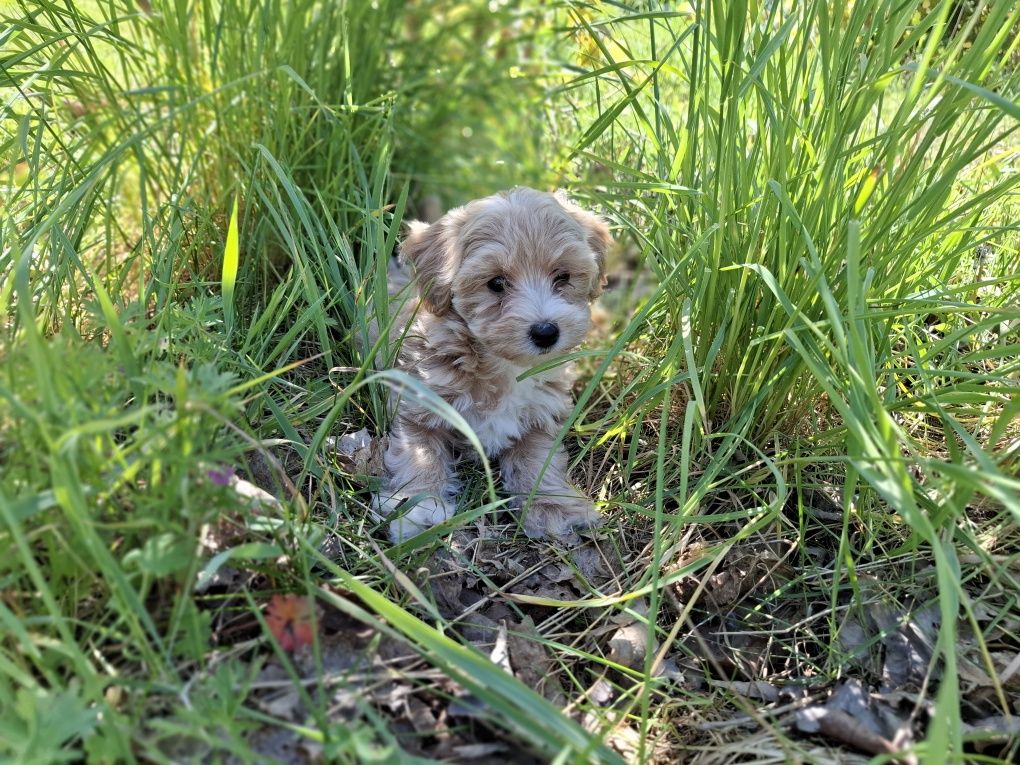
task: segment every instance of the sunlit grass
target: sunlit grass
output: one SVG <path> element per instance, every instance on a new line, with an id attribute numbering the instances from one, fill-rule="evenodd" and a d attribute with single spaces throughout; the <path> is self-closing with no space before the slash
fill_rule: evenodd
<path id="1" fill-rule="evenodd" d="M 1019 8 L 991 2 L 950 30 L 953 4 L 861 2 L 838 12 L 826 3 L 478 7 L 453 3 L 244 3 L 26 2 L 2 4 L 0 86 L 0 550 L 0 757 L 34 763 L 82 753 L 97 761 L 233 756 L 257 760 L 249 735 L 260 726 L 280 725 L 341 761 L 393 757 L 400 745 L 382 714 L 361 698 L 354 725 L 330 717 L 326 679 L 303 685 L 289 658 L 275 650 L 311 714 L 302 726 L 265 714 L 253 684 L 271 651 L 259 609 L 273 592 L 298 592 L 368 623 L 471 691 L 501 735 L 559 762 L 620 761 L 613 734 L 632 729 L 638 761 L 723 695 L 674 690 L 655 673 L 694 622 L 706 585 L 677 605 L 674 590 L 754 542 L 795 550 L 806 569 L 768 604 L 814 598 L 827 605 L 807 656 L 798 653 L 793 627 L 773 637 L 813 678 L 838 679 L 845 670 L 836 635 L 868 598 L 866 578 L 881 571 L 899 598 L 936 597 L 941 616 L 934 721 L 917 752 L 928 763 L 964 757 L 956 630 L 980 631 L 973 581 L 1012 583 L 1020 505 L 1017 381 L 1020 344 L 1017 214 Z M 485 582 L 485 566 L 446 541 L 447 531 L 501 510 L 489 475 L 467 476 L 463 515 L 410 543 L 389 549 L 365 508 L 369 487 L 336 457 L 331 436 L 386 427 L 386 375 L 373 377 L 368 335 L 402 223 L 433 193 L 447 205 L 515 183 L 564 186 L 611 218 L 619 244 L 613 269 L 623 282 L 605 331 L 577 359 L 585 374 L 564 436 L 574 455 L 574 473 L 606 511 L 601 554 L 620 569 L 612 588 L 569 602 L 520 595 L 507 601 L 519 619 L 528 605 L 553 610 L 532 636 L 550 649 L 576 715 L 564 714 L 477 651 L 440 615 L 416 574 L 438 548 Z M 624 612 L 649 625 L 658 642 L 631 668 L 612 661 L 602 634 Z M 271 512 L 243 503 L 214 477 L 228 468 L 272 484 L 282 504 Z M 249 573 L 241 599 L 197 592 L 226 564 Z M 832 488 L 838 521 L 824 522 L 807 511 L 818 487 Z M 619 686 L 613 706 L 589 700 L 596 674 Z M 819 537 L 833 548 L 831 569 L 807 565 Z M 790 757 L 804 753 L 775 726 L 778 744 Z M 240 636 L 224 638 L 216 624 L 240 625 Z"/>

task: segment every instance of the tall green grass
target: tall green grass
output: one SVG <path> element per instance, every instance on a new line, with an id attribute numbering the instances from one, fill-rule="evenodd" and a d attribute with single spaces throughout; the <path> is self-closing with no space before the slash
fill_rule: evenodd
<path id="1" fill-rule="evenodd" d="M 655 678 L 652 647 L 615 710 L 575 700 L 595 721 L 591 735 L 449 632 L 427 598 L 392 566 L 414 571 L 441 535 L 378 553 L 361 483 L 334 458 L 329 436 L 386 423 L 385 389 L 362 385 L 372 364 L 365 341 L 402 220 L 430 193 L 450 204 L 515 183 L 564 184 L 612 218 L 621 244 L 618 260 L 653 278 L 615 297 L 614 336 L 581 356 L 586 375 L 576 411 L 576 468 L 609 517 L 608 548 L 647 547 L 620 579 L 622 590 L 582 602 L 594 624 L 642 599 L 665 647 L 686 624 L 663 609 L 663 590 L 759 534 L 802 545 L 818 521 L 789 514 L 822 479 L 838 484 L 843 524 L 820 530 L 835 537 L 830 641 L 840 627 L 837 605 L 860 596 L 856 568 L 907 554 L 936 566 L 942 621 L 938 647 L 944 670 L 924 761 L 962 758 L 955 632 L 959 616 L 974 618 L 965 580 L 995 573 L 1017 538 L 1017 246 L 1018 8 L 983 2 L 960 18 L 953 3 L 708 3 L 685 6 L 299 2 L 22 3 L 0 18 L 0 183 L 0 549 L 0 757 L 41 762 L 84 754 L 98 761 L 233 756 L 256 760 L 248 735 L 267 720 L 250 690 L 260 665 L 243 642 L 213 645 L 226 614 L 263 626 L 258 608 L 272 591 L 300 591 L 400 639 L 487 704 L 491 722 L 547 758 L 571 763 L 619 759 L 604 741 L 625 718 L 639 731 L 638 758 L 650 754 L 655 732 L 684 724 L 688 708 Z M 353 728 L 328 718 L 328 687 L 301 688 L 312 716 L 297 732 L 341 761 L 398 758 L 396 738 L 366 701 Z M 283 503 L 279 513 L 256 512 L 211 478 L 210 471 L 266 465 Z M 244 604 L 197 595 L 196 581 L 212 576 L 211 559 L 251 573 Z M 557 662 L 620 671 L 582 629 L 574 647 L 556 644 Z M 493 507 L 480 482 L 469 482 L 470 519 Z M 839 652 L 827 644 L 813 672 L 839 676 Z M 673 569 L 680 547 L 704 541 L 708 556 Z M 220 528 L 220 557 L 197 544 L 209 528 Z"/>
<path id="2" fill-rule="evenodd" d="M 381 391 L 359 399 L 353 411 L 336 401 L 337 389 L 356 379 L 373 293 L 385 294 L 384 274 L 422 147 L 452 109 L 484 141 L 478 80 L 494 76 L 492 67 L 461 52 L 466 43 L 483 44 L 519 15 L 437 5 L 298 3 L 24 3 L 3 15 L 3 200 L 0 306 L 5 316 L 0 426 L 4 561 L 0 570 L 5 594 L 0 749 L 18 761 L 48 761 L 83 751 L 96 760 L 157 759 L 223 753 L 253 757 L 244 737 L 259 718 L 244 702 L 257 663 L 217 660 L 211 648 L 213 610 L 196 606 L 195 583 L 209 556 L 197 544 L 205 527 L 236 523 L 247 541 L 225 552 L 234 563 L 257 567 L 304 542 L 318 545 L 330 526 L 364 527 L 363 505 L 334 467 L 324 439 L 347 419 L 384 423 Z M 283 518 L 262 519 L 209 477 L 229 465 L 242 471 L 253 448 L 274 465 L 287 506 Z M 336 757 L 388 756 L 389 731 L 326 724 L 313 735 Z M 588 738 L 568 720 L 550 727 L 538 746 L 557 749 Z M 302 553 L 299 569 L 267 580 L 273 589 L 309 585 L 312 560 Z M 312 506 L 331 508 L 310 527 L 307 500 L 285 493 L 312 480 L 320 485 Z M 491 699 L 510 713 L 532 694 L 512 681 Z M 300 458 L 295 472 L 285 473 L 261 439 L 285 445 Z M 489 87 L 510 105 L 531 86 L 522 81 Z M 444 93 L 437 101 L 415 96 L 430 90 Z M 467 78 L 475 91 L 460 91 L 456 79 Z M 447 159 L 435 150 L 433 169 Z M 501 41 L 511 55 L 518 42 Z"/>
<path id="3" fill-rule="evenodd" d="M 894 7 L 865 3 L 835 14 L 828 4 L 715 4 L 686 13 L 622 16 L 597 26 L 578 14 L 601 66 L 594 85 L 588 75 L 569 86 L 596 96 L 604 114 L 617 120 L 595 119 L 572 152 L 581 161 L 606 168 L 594 193 L 628 203 L 622 222 L 638 241 L 660 281 L 679 263 L 683 269 L 678 282 L 690 303 L 696 363 L 711 373 L 704 394 L 705 418 L 720 423 L 749 407 L 755 407 L 755 434 L 795 433 L 814 411 L 821 389 L 782 332 L 802 330 L 762 277 L 770 275 L 798 309 L 814 320 L 823 320 L 827 306 L 847 306 L 849 280 L 868 276 L 848 273 L 847 236 L 852 221 L 860 226 L 861 267 L 869 274 L 867 298 L 870 304 L 905 306 L 905 314 L 927 312 L 918 300 L 949 299 L 968 292 L 961 279 L 970 274 L 979 244 L 994 243 L 996 276 L 1008 276 L 1016 241 L 1006 221 L 982 215 L 1016 189 L 1012 172 L 1019 112 L 1011 98 L 1017 88 L 1017 73 L 1009 63 L 1020 42 L 1016 36 L 1017 9 L 993 3 L 979 27 L 944 39 L 946 17 L 953 3 L 939 4 L 925 15 L 911 4 Z M 684 300 L 670 301 L 668 341 L 681 328 Z M 1009 305 L 1015 285 L 996 294 L 996 304 Z M 713 354 L 713 342 L 722 337 L 723 352 Z"/>
<path id="4" fill-rule="evenodd" d="M 956 618 L 972 609 L 960 585 L 958 550 L 981 551 L 980 568 L 991 564 L 972 508 L 989 501 L 1008 530 L 999 549 L 1008 554 L 1020 515 L 1016 421 L 1018 238 L 1014 220 L 1020 80 L 1015 67 L 1020 11 L 1008 3 L 983 4 L 948 26 L 955 4 L 856 3 L 844 9 L 822 2 L 786 4 L 711 3 L 674 11 L 622 13 L 609 20 L 573 8 L 592 69 L 564 87 L 573 103 L 598 102 L 598 113 L 578 110 L 578 142 L 568 149 L 577 164 L 597 168 L 590 195 L 621 212 L 618 222 L 639 249 L 641 261 L 671 288 L 653 294 L 631 324 L 653 364 L 635 370 L 600 423 L 621 445 L 614 453 L 634 456 L 626 435 L 650 423 L 649 405 L 669 406 L 666 390 L 676 385 L 688 408 L 661 423 L 667 443 L 699 444 L 710 474 L 732 458 L 735 433 L 785 477 L 759 482 L 759 497 L 771 483 L 774 498 L 749 512 L 747 524 L 761 523 L 761 511 L 780 535 L 787 488 L 814 483 L 836 463 L 844 520 L 831 596 L 834 608 L 844 583 L 856 586 L 855 568 L 878 552 L 919 554 L 936 565 L 942 625 L 937 644 L 946 672 L 923 758 L 932 762 L 958 757 L 961 750 L 956 662 Z M 689 488 L 689 470 L 676 460 L 663 467 L 662 441 L 642 472 L 656 471 L 655 486 L 679 487 L 677 512 L 663 517 L 661 496 L 638 511 L 671 528 L 664 546 L 686 535 L 685 522 L 726 523 L 729 514 L 705 515 L 703 495 Z M 851 532 L 861 522 L 867 531 L 862 539 Z"/>

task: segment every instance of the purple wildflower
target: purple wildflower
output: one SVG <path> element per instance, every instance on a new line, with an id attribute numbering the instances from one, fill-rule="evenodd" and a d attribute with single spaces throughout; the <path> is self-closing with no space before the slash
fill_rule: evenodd
<path id="1" fill-rule="evenodd" d="M 210 480 L 215 484 L 222 486 L 228 486 L 236 472 L 234 467 L 228 465 L 221 468 L 216 468 L 208 470 L 207 475 Z"/>

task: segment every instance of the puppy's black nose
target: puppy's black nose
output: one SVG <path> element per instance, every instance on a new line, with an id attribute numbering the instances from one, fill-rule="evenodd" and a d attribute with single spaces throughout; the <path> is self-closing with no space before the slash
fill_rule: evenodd
<path id="1" fill-rule="evenodd" d="M 543 322 L 532 325 L 530 332 L 530 336 L 535 345 L 543 349 L 548 349 L 556 343 L 560 334 L 559 328 L 556 324 L 549 322 Z"/>

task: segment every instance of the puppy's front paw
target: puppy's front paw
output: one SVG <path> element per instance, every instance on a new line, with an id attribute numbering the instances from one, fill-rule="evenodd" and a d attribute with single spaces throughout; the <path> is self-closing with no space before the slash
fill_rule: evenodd
<path id="1" fill-rule="evenodd" d="M 530 538 L 549 537 L 566 544 L 576 544 L 580 539 L 575 529 L 592 528 L 599 525 L 601 518 L 599 512 L 589 500 L 581 496 L 565 497 L 537 497 L 524 517 L 523 526 L 525 532 Z"/>
<path id="2" fill-rule="evenodd" d="M 451 517 L 456 509 L 452 503 L 432 497 L 423 497 L 419 502 L 390 523 L 389 534 L 392 543 L 399 543 Z M 372 504 L 375 511 L 382 517 L 392 516 L 402 501 L 401 497 L 374 495 Z"/>

